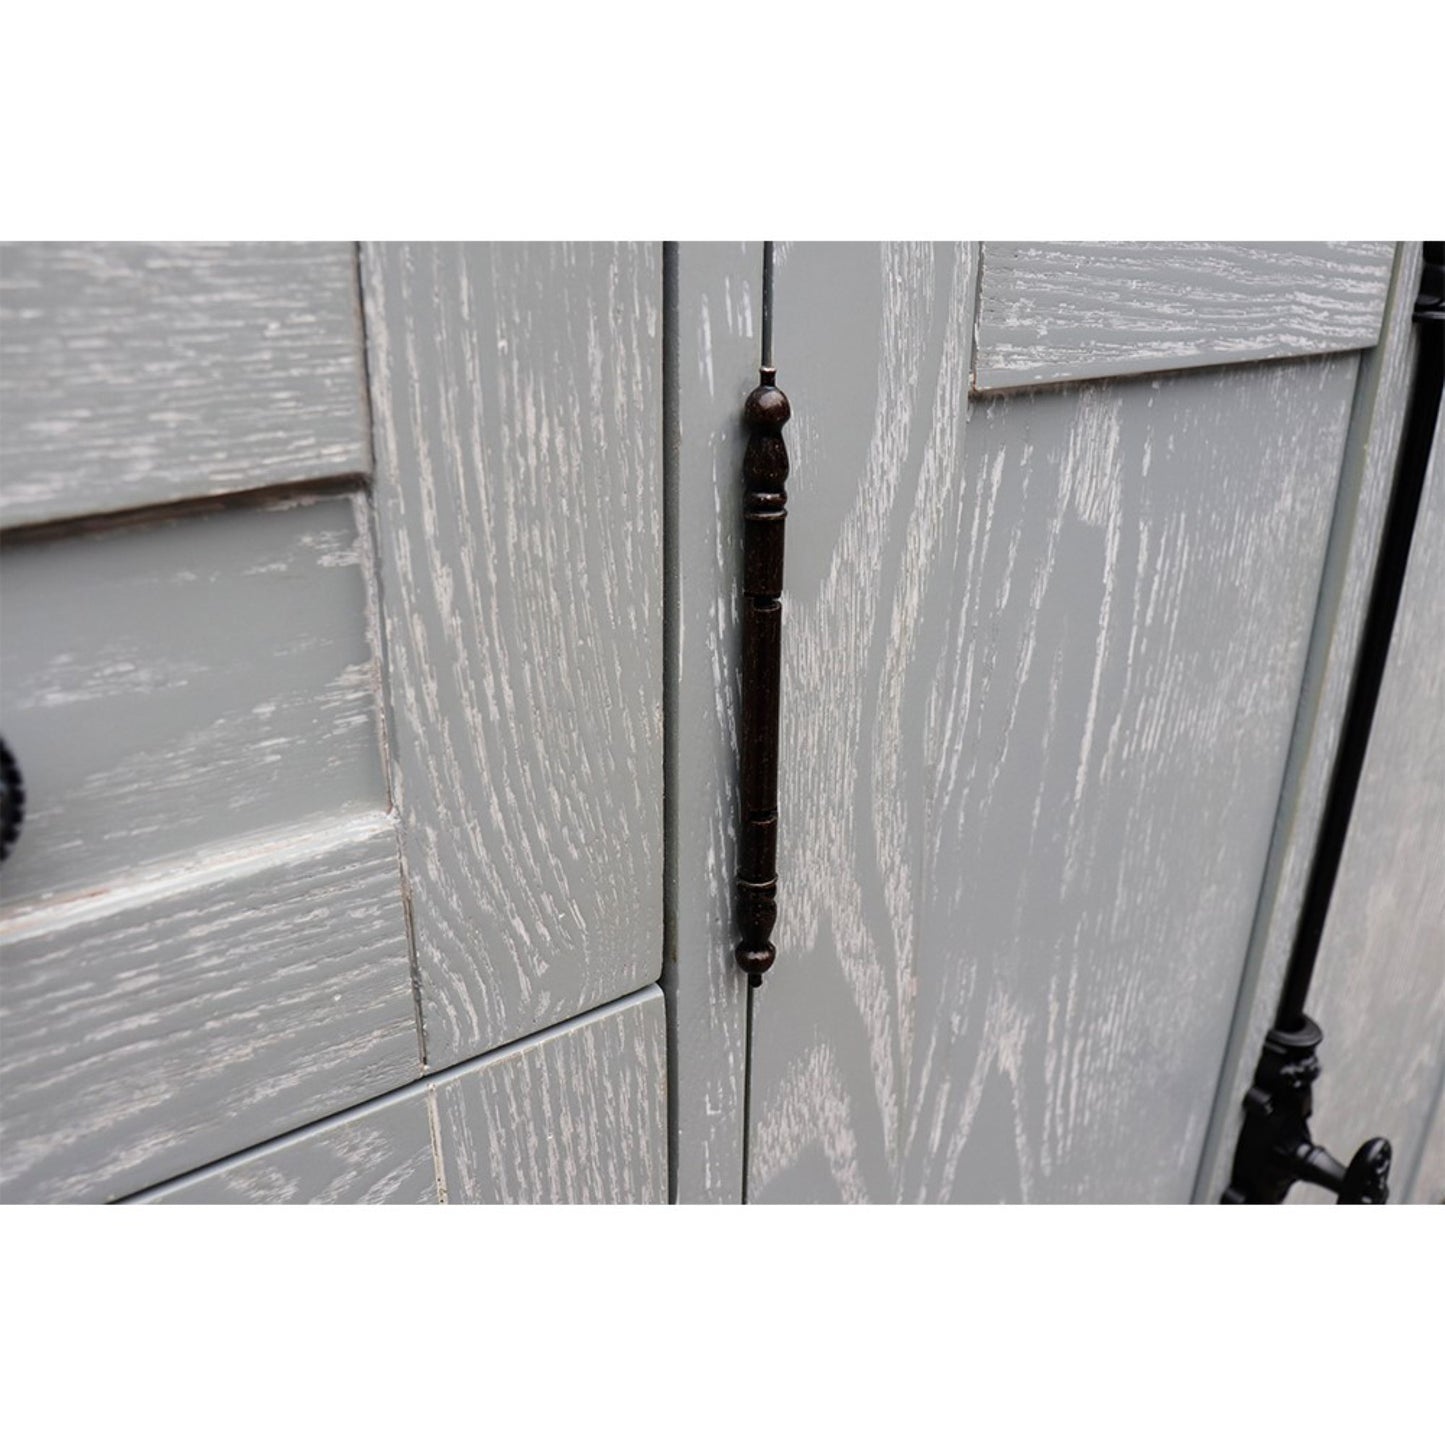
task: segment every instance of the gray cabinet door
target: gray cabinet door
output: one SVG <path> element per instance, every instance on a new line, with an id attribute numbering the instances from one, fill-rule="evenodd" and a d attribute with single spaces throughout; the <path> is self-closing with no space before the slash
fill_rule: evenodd
<path id="1" fill-rule="evenodd" d="M 1280 798 L 1365 351 L 1379 340 L 1396 248 L 1358 243 L 1299 247 L 780 246 L 775 264 L 775 355 L 794 413 L 784 637 L 779 962 L 753 1003 L 746 1187 L 751 1200 L 1188 1200 L 1193 1190 L 1231 1029 Z M 737 482 L 728 476 L 716 507 L 732 505 Z"/>
<path id="2" fill-rule="evenodd" d="M 661 694 L 660 249 L 652 246 L 24 246 L 0 251 L 3 488 L 0 492 L 0 731 L 24 772 L 29 817 L 0 881 L 0 1192 L 6 1200 L 111 1200 L 344 1111 L 646 986 L 661 973 Z"/>

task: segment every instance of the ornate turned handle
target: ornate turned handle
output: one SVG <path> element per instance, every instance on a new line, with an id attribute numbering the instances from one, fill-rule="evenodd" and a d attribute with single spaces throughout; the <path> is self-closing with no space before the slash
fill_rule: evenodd
<path id="1" fill-rule="evenodd" d="M 777 917 L 777 805 L 783 563 L 789 457 L 781 432 L 791 415 L 787 396 L 775 386 L 776 368 L 765 364 L 760 371 L 760 384 L 745 401 L 744 418 L 751 430 L 743 461 L 744 482 L 739 763 L 741 813 L 738 843 L 737 917 L 740 940 L 734 953 L 737 961 L 755 987 L 776 959 L 771 934 Z"/>
<path id="2" fill-rule="evenodd" d="M 1244 1103 L 1245 1120 L 1238 1141 L 1230 1184 L 1222 1196 L 1222 1203 L 1281 1203 L 1296 1182 L 1311 1183 L 1334 1193 L 1339 1204 L 1387 1204 L 1392 1150 L 1388 1140 L 1376 1137 L 1361 1145 L 1346 1166 L 1313 1140 L 1309 1125 L 1313 1107 L 1312 1089 L 1321 1072 L 1317 1051 L 1324 1037 L 1316 1022 L 1303 1016 L 1295 1029 L 1275 1028 L 1269 1031 L 1255 1077 Z"/>
<path id="3" fill-rule="evenodd" d="M 22 778 L 14 756 L 4 742 L 0 739 L 0 863 L 7 859 L 14 844 L 18 838 L 25 815 L 25 793 Z"/>

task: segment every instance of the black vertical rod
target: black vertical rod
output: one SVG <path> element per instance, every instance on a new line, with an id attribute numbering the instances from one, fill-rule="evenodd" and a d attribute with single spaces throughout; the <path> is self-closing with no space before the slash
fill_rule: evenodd
<path id="1" fill-rule="evenodd" d="M 1445 381 L 1445 320 L 1441 311 L 1442 280 L 1445 276 L 1445 242 L 1426 242 L 1425 271 L 1415 313 L 1419 338 L 1418 364 L 1408 404 L 1395 481 L 1388 506 L 1340 740 L 1275 1023 L 1277 1029 L 1295 1033 L 1306 1026 L 1305 1006 L 1346 840 L 1398 609 Z"/>
<path id="2" fill-rule="evenodd" d="M 756 987 L 777 956 L 771 937 L 777 914 L 777 801 L 783 565 L 789 459 L 781 431 L 791 416 L 789 400 L 775 384 L 776 370 L 772 363 L 772 243 L 765 243 L 760 381 L 743 406 L 749 433 L 743 463 L 743 538 L 739 752 L 740 822 L 738 839 L 736 960 Z"/>
<path id="3" fill-rule="evenodd" d="M 773 291 L 774 269 L 774 242 L 764 243 L 761 336 L 761 353 L 760 364 L 762 368 L 773 369 Z"/>

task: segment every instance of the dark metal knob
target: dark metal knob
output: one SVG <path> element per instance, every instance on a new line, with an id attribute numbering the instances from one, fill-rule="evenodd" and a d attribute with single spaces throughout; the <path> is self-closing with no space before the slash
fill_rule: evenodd
<path id="1" fill-rule="evenodd" d="M 1376 1138 L 1368 1141 L 1357 1150 L 1346 1169 L 1340 1186 L 1337 1200 L 1338 1204 L 1386 1204 L 1389 1197 L 1388 1182 L 1393 1150 L 1385 1138 Z"/>
<path id="2" fill-rule="evenodd" d="M 25 814 L 25 793 L 22 778 L 14 756 L 0 739 L 0 863 L 6 859 L 19 835 Z"/>

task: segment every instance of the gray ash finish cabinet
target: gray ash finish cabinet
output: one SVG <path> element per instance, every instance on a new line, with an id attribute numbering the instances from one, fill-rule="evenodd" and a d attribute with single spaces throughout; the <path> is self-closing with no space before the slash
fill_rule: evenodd
<path id="1" fill-rule="evenodd" d="M 15 853 L 0 870 L 0 1196 L 9 1201 L 106 1201 L 140 1192 L 384 1098 L 373 1116 L 337 1129 L 292 1191 L 332 1199 L 417 1195 L 411 1086 L 449 1066 L 494 1061 L 434 1094 L 458 1141 L 446 1154 L 457 1198 L 656 1198 L 665 1188 L 661 999 L 650 997 L 620 1040 L 603 1023 L 501 1068 L 495 1050 L 652 986 L 661 973 L 661 444 L 654 415 L 660 365 L 660 246 L 25 245 L 0 250 L 0 729 L 26 777 L 29 813 Z M 240 1166 L 217 1197 L 264 1197 L 270 1188 Z"/>
<path id="2" fill-rule="evenodd" d="M 764 246 L 753 244 L 33 245 L 0 247 L 0 728 L 29 785 L 26 829 L 0 874 L 0 1200 L 285 1203 L 956 1201 L 1180 1201 L 1219 1195 L 1248 1075 L 1279 980 L 1336 745 L 1413 365 L 1410 319 L 1420 247 L 1371 242 L 777 246 L 771 305 L 793 462 L 783 635 L 779 964 L 751 997 L 733 960 L 741 402 L 757 380 Z M 1398 1142 L 1397 1198 L 1444 1194 L 1440 851 L 1441 503 L 1437 453 L 1360 803 L 1321 962 L 1316 1011 L 1327 1033 L 1318 1132 L 1341 1153 L 1378 1130 Z"/>

